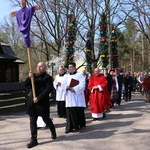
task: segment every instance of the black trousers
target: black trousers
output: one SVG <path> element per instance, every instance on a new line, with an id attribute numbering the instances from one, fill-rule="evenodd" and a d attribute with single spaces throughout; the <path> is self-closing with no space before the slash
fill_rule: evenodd
<path id="1" fill-rule="evenodd" d="M 123 91 L 119 90 L 118 93 L 117 104 L 121 104 L 121 97 L 122 93 L 121 92 Z"/>
<path id="2" fill-rule="evenodd" d="M 131 93 L 132 89 L 130 88 L 125 88 L 125 93 L 126 99 L 125 100 L 127 101 L 131 99 Z"/>
<path id="3" fill-rule="evenodd" d="M 57 104 L 57 112 L 59 117 L 66 117 L 66 110 L 65 105 L 65 101 L 58 101 Z"/>
<path id="4" fill-rule="evenodd" d="M 34 140 L 37 139 L 37 120 L 38 116 L 29 116 L 30 120 L 30 124 L 31 138 L 32 139 Z M 49 127 L 50 130 L 52 134 L 55 133 L 55 127 L 52 121 L 49 117 L 42 117 L 44 122 L 45 122 L 46 126 Z"/>
<path id="5" fill-rule="evenodd" d="M 84 107 L 67 107 L 66 110 L 66 116 L 67 120 L 66 127 L 66 131 L 70 131 L 68 130 L 72 131 L 73 129 L 78 130 L 80 130 L 78 129 L 86 126 L 86 124 L 84 111 Z"/>
<path id="6" fill-rule="evenodd" d="M 82 128 L 86 126 L 86 122 L 84 110 L 84 107 L 77 107 L 77 115 L 80 129 L 81 128 Z"/>

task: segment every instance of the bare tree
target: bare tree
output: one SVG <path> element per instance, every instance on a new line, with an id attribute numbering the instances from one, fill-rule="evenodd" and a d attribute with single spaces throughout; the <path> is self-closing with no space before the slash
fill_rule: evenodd
<path id="1" fill-rule="evenodd" d="M 37 0 L 33 1 L 29 0 L 27 4 L 29 7 L 35 4 L 40 4 L 42 10 L 35 14 L 33 18 L 31 32 L 31 38 L 33 39 L 32 46 L 33 51 L 34 49 L 34 53 L 38 58 L 39 52 L 41 53 L 40 58 L 45 56 L 46 61 L 50 60 L 52 55 L 56 55 L 57 57 L 61 56 L 61 53 L 63 49 L 66 32 L 66 28 L 68 25 L 69 14 L 74 12 L 77 23 L 77 32 L 76 39 L 75 48 L 78 52 L 82 52 L 86 53 L 85 51 L 86 35 L 88 30 L 92 30 L 92 45 L 93 43 L 92 52 L 92 58 L 93 66 L 96 66 L 100 59 L 100 54 L 99 41 L 100 37 L 99 30 L 99 21 L 101 12 L 106 12 L 108 19 L 108 41 L 110 40 L 111 26 L 113 23 L 117 26 L 124 22 L 125 18 L 132 12 L 133 8 L 125 13 L 125 10 L 123 10 L 123 6 L 126 5 L 124 1 L 108 0 L 102 1 L 104 0 L 89 0 L 91 1 L 83 0 Z M 15 5 L 20 6 L 20 0 L 18 0 L 11 2 Z M 109 49 L 109 54 L 111 59 L 111 51 Z M 110 68 L 111 66 L 111 60 L 110 61 Z"/>
<path id="2" fill-rule="evenodd" d="M 146 43 L 150 44 L 150 19 L 149 17 L 150 13 L 149 8 L 150 10 L 150 2 L 147 0 L 137 1 L 139 0 L 124 0 L 124 2 L 122 2 L 122 8 L 125 3 L 128 9 L 127 11 L 123 11 L 124 13 L 130 17 L 136 22 L 137 28 L 137 32 L 140 32 L 141 34 L 140 38 L 141 40 L 141 45 L 140 49 L 141 53 L 140 55 L 142 56 L 141 59 L 141 66 L 142 66 L 141 70 L 143 70 L 143 71 L 148 68 L 149 68 L 150 60 L 148 60 L 147 55 L 149 56 L 150 54 L 150 52 L 148 54 L 149 49 L 148 45 L 146 48 L 145 45 Z M 132 11 L 132 13 L 128 14 L 126 13 L 130 11 Z M 148 65 L 144 65 L 146 61 Z"/>
<path id="3" fill-rule="evenodd" d="M 4 19 L 4 21 L 2 25 L 1 23 L 1 28 L 3 33 L 6 35 L 7 35 L 8 39 L 8 41 L 7 41 L 11 46 L 14 51 L 18 57 L 22 57 L 22 51 L 24 51 L 23 47 L 22 49 L 23 44 L 24 43 L 20 40 L 21 36 L 17 28 L 16 22 L 15 22 L 13 18 L 10 17 L 8 21 L 8 19 Z"/>

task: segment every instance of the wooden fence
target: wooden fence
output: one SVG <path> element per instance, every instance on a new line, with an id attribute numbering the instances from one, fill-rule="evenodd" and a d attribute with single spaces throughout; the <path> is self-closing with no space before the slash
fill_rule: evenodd
<path id="1" fill-rule="evenodd" d="M 8 112 L 12 111 L 13 112 L 17 112 L 21 110 L 25 109 L 25 104 L 26 98 L 25 98 L 27 93 L 26 89 L 23 83 L 17 82 L 12 82 L 10 83 L 0 83 L 0 114 L 4 112 L 5 112 L 9 111 Z M 54 102 L 55 100 L 55 91 L 53 91 L 50 98 L 50 102 Z"/>

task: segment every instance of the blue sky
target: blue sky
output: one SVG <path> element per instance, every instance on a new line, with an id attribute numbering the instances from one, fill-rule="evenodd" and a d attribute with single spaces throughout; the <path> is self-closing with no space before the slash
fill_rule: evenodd
<path id="1" fill-rule="evenodd" d="M 11 0 L 0 0 L 0 23 L 3 22 L 4 17 L 9 17 L 10 13 L 13 11 L 17 10 L 17 8 L 13 8 L 11 5 L 11 1 L 10 3 Z M 20 0 L 20 1 L 21 1 L 22 0 Z"/>

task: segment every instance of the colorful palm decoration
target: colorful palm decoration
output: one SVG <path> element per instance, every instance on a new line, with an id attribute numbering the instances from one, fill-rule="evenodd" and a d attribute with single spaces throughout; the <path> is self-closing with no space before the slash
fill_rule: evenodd
<path id="1" fill-rule="evenodd" d="M 99 22 L 100 34 L 101 38 L 100 39 L 100 48 L 101 54 L 100 52 L 101 56 L 100 54 L 101 58 L 102 66 L 104 68 L 106 68 L 108 64 L 108 49 L 107 34 L 108 30 L 107 29 L 107 18 L 105 13 L 102 13 L 100 17 L 101 17 L 100 24 Z"/>
<path id="2" fill-rule="evenodd" d="M 67 34 L 66 37 L 66 42 L 65 40 L 66 44 L 65 42 L 66 50 L 66 58 L 65 67 L 68 68 L 69 63 L 74 62 L 74 45 L 76 38 L 76 20 L 74 15 L 72 14 L 70 14 L 69 18 L 69 22 L 66 33 Z"/>
<path id="3" fill-rule="evenodd" d="M 91 74 L 92 69 L 91 64 L 92 66 L 92 41 L 91 36 L 92 38 L 92 33 L 90 29 L 87 33 L 87 37 L 86 46 L 86 68 L 87 72 L 90 72 Z"/>
<path id="4" fill-rule="evenodd" d="M 112 30 L 110 42 L 110 46 L 112 53 L 111 51 L 112 55 L 112 67 L 114 68 L 118 68 L 119 67 L 118 58 L 118 53 L 117 46 L 118 48 L 117 43 L 117 39 L 116 28 L 113 24 Z"/>

